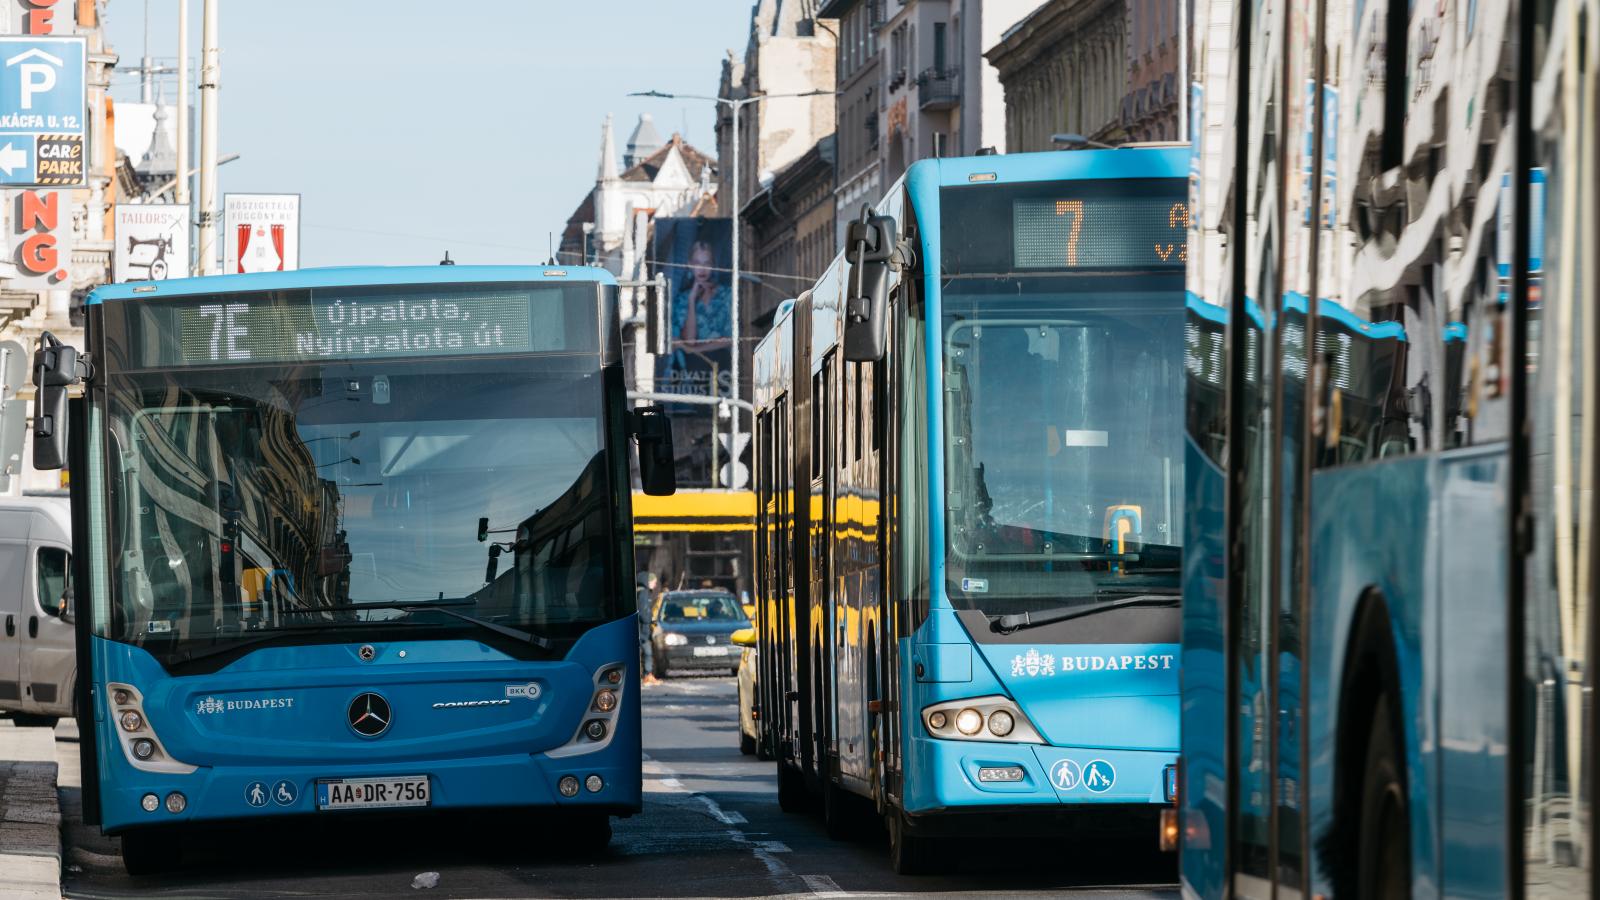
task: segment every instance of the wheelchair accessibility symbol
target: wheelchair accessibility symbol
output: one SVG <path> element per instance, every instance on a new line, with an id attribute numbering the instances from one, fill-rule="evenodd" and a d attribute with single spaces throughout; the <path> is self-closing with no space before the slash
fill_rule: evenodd
<path id="1" fill-rule="evenodd" d="M 297 798 L 298 792 L 296 785 L 288 780 L 281 780 L 274 785 L 273 792 L 273 799 L 279 806 L 291 806 Z"/>
<path id="2" fill-rule="evenodd" d="M 1087 764 L 1083 773 L 1083 783 L 1088 790 L 1095 793 L 1103 793 L 1109 791 L 1113 786 L 1116 778 L 1114 767 L 1107 761 L 1100 759 L 1096 759 Z"/>
<path id="3" fill-rule="evenodd" d="M 1054 764 L 1050 771 L 1050 778 L 1055 787 L 1060 790 L 1070 790 L 1077 787 L 1083 781 L 1083 774 L 1079 765 L 1071 759 L 1063 759 Z"/>

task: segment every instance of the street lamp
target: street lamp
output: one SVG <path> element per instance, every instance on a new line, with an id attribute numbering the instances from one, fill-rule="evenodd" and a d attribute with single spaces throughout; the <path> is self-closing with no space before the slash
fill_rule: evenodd
<path id="1" fill-rule="evenodd" d="M 1060 134 L 1053 134 L 1051 140 L 1053 144 L 1063 145 L 1074 149 L 1086 147 L 1101 149 L 1116 149 L 1113 145 L 1108 144 L 1088 138 L 1084 135 L 1072 133 L 1064 133 Z"/>
<path id="2" fill-rule="evenodd" d="M 732 141 L 732 191 L 731 204 L 733 224 L 730 297 L 733 406 L 735 410 L 742 408 L 740 402 L 741 385 L 740 380 L 741 332 L 739 299 L 740 291 L 740 234 L 739 211 L 741 134 L 739 127 L 739 113 L 743 106 L 765 100 L 839 95 L 839 91 L 819 90 L 781 94 L 760 93 L 738 98 L 702 95 L 687 95 L 652 90 L 630 93 L 626 96 L 664 99 L 708 101 L 727 106 L 731 109 Z M 740 431 L 740 416 L 736 410 L 732 417 L 730 447 L 738 447 Z"/>

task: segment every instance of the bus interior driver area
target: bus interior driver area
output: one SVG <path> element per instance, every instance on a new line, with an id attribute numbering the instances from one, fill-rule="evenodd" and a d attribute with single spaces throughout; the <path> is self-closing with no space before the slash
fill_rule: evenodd
<path id="1" fill-rule="evenodd" d="M 232 652 L 293 631 L 335 640 L 341 628 L 360 624 L 366 634 L 421 628 L 476 631 L 485 642 L 547 646 L 549 636 L 571 637 L 606 613 L 606 545 L 612 538 L 606 513 L 598 372 L 540 372 L 506 361 L 424 362 L 300 366 L 272 372 L 147 375 L 128 380 L 112 422 L 113 506 L 124 511 L 114 546 L 125 590 L 112 609 L 112 626 L 181 672 L 215 670 Z M 464 619 L 463 615 L 523 631 L 516 636 Z"/>

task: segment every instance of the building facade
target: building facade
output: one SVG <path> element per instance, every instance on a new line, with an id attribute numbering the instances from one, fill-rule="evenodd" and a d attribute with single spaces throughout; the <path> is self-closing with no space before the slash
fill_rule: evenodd
<path id="1" fill-rule="evenodd" d="M 1179 140 L 1179 108 L 1183 95 L 1179 4 L 1173 0 L 1050 0 L 1012 27 L 986 53 L 1004 87 L 1008 146 L 1015 152 L 1059 149 L 1051 139 L 1055 134 L 1074 134 L 1102 143 Z"/>
<path id="2" fill-rule="evenodd" d="M 739 126 L 740 187 L 738 200 L 742 266 L 740 315 L 741 397 L 750 398 L 750 351 L 767 330 L 779 303 L 800 293 L 822 270 L 814 264 L 818 246 L 833 244 L 833 196 L 835 148 L 837 22 L 818 18 L 813 4 L 762 0 L 753 6 L 749 41 L 742 59 L 729 56 L 722 68 L 719 96 L 746 99 L 765 95 L 771 98 L 743 104 Z M 730 162 L 724 177 L 731 177 L 734 134 L 730 109 L 719 104 L 717 128 L 721 158 Z M 815 227 L 814 220 L 823 205 L 829 218 L 826 228 Z M 825 203 L 815 192 L 825 184 L 827 195 Z M 800 260 L 801 247 L 809 248 L 808 263 Z"/>
<path id="3" fill-rule="evenodd" d="M 835 78 L 836 101 L 835 192 L 837 234 L 842 234 L 844 224 L 857 215 L 862 204 L 876 202 L 885 184 L 880 163 L 882 119 L 878 32 L 884 16 L 884 4 L 878 0 L 828 0 L 816 11 L 824 20 L 832 20 L 837 39 Z"/>
<path id="4" fill-rule="evenodd" d="M 118 154 L 114 139 L 114 106 L 108 91 L 117 56 L 107 44 L 102 26 L 106 0 L 78 0 L 48 5 L 15 0 L 0 0 L 0 20 L 10 34 L 82 35 L 86 42 L 86 124 L 83 148 L 84 184 L 72 188 L 5 189 L 0 207 L 0 228 L 4 234 L 5 252 L 0 257 L 0 341 L 16 342 L 30 354 L 45 330 L 67 343 L 82 347 L 81 306 L 90 289 L 110 281 L 113 234 L 112 208 L 126 182 L 118 178 Z M 60 472 L 35 472 L 24 462 L 32 456 L 26 443 L 18 455 L 13 448 L 0 448 L 0 461 L 15 477 L 3 479 L 9 492 L 60 489 Z M 25 409 L 32 396 L 32 383 L 23 383 L 14 408 Z"/>
<path id="5" fill-rule="evenodd" d="M 819 278 L 837 251 L 834 210 L 835 138 L 831 134 L 818 142 L 810 151 L 766 181 L 758 193 L 745 204 L 741 216 L 753 269 L 759 274 L 747 284 L 749 301 L 742 309 L 744 332 L 758 339 L 770 329 L 778 304 L 802 292 Z"/>

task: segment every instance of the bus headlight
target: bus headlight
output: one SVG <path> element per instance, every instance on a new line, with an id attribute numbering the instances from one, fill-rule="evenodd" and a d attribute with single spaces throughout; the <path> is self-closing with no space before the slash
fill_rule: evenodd
<path id="1" fill-rule="evenodd" d="M 1021 708 L 1008 697 L 997 695 L 947 701 L 922 709 L 922 720 L 929 735 L 936 738 L 963 740 L 1041 744 L 1045 742 Z"/>
<path id="2" fill-rule="evenodd" d="M 687 645 L 688 641 L 687 637 L 682 634 L 669 632 L 664 634 L 664 643 L 668 646 L 682 646 Z"/>
<path id="3" fill-rule="evenodd" d="M 956 716 L 956 727 L 959 732 L 965 735 L 975 735 L 982 726 L 983 716 L 976 709 L 967 708 L 961 710 Z"/>
<path id="4" fill-rule="evenodd" d="M 152 723 L 144 712 L 142 694 L 130 684 L 109 683 L 104 696 L 109 700 L 109 717 L 118 725 L 113 731 L 123 749 L 126 759 L 133 767 L 142 771 L 175 774 L 191 774 L 197 767 L 175 760 L 165 748 Z"/>
<path id="5" fill-rule="evenodd" d="M 991 713 L 988 718 L 988 728 L 991 733 L 999 737 L 1005 737 L 1013 731 L 1015 724 L 1015 718 L 1005 710 L 1001 709 Z"/>

